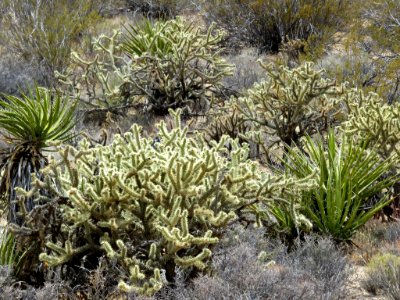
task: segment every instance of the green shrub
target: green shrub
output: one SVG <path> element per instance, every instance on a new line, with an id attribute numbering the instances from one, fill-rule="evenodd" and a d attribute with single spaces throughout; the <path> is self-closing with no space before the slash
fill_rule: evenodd
<path id="1" fill-rule="evenodd" d="M 396 0 L 381 0 L 377 1 L 371 1 L 363 2 L 361 8 L 361 21 L 355 29 L 356 33 L 355 42 L 359 49 L 370 56 L 372 63 L 377 65 L 379 72 L 374 81 L 375 92 L 379 93 L 389 103 L 393 103 L 397 101 L 400 95 L 399 89 L 400 87 L 400 75 L 398 71 L 400 64 L 400 45 L 399 41 L 400 33 L 400 3 Z"/>
<path id="2" fill-rule="evenodd" d="M 176 17 L 182 10 L 190 6 L 188 0 L 126 0 L 127 6 L 133 10 L 133 11 L 142 13 L 144 15 L 149 18 L 157 18 L 168 19 Z"/>
<path id="3" fill-rule="evenodd" d="M 287 147 L 287 154 L 284 159 L 285 171 L 300 179 L 316 171 L 318 186 L 307 191 L 303 191 L 300 199 L 293 199 L 294 203 L 300 203 L 299 211 L 312 222 L 315 231 L 328 235 L 339 241 L 350 239 L 356 230 L 362 226 L 379 211 L 391 202 L 389 193 L 376 203 L 371 204 L 369 200 L 396 182 L 399 178 L 398 174 L 384 178 L 390 171 L 393 165 L 393 161 L 389 159 L 382 161 L 380 156 L 376 152 L 368 150 L 365 143 L 357 144 L 347 137 L 342 137 L 341 146 L 336 142 L 335 134 L 332 129 L 328 134 L 326 142 L 319 136 L 315 142 L 308 135 L 302 144 L 301 149 Z"/>
<path id="4" fill-rule="evenodd" d="M 81 33 L 89 26 L 98 19 L 102 3 L 98 1 L 62 0 L 56 1 L 46 0 L 42 1 L 36 0 L 4 0 L 0 5 L 0 9 L 3 9 L 0 19 L 1 30 L 0 35 L 7 50 L 11 52 L 14 52 L 24 60 L 33 63 L 40 68 L 46 80 L 47 84 L 53 84 L 54 76 L 54 71 L 62 71 L 68 66 L 72 44 L 78 40 Z"/>
<path id="5" fill-rule="evenodd" d="M 215 93 L 221 88 L 224 77 L 232 74 L 232 66 L 226 63 L 220 56 L 219 43 L 223 36 L 223 32 L 214 30 L 214 26 L 211 26 L 204 35 L 197 26 L 185 24 L 180 18 L 164 22 L 160 21 L 153 24 L 147 22 L 137 27 L 131 27 L 125 37 L 122 48 L 132 59 L 132 74 L 131 81 L 138 94 L 145 97 L 147 102 L 147 110 L 160 114 L 166 114 L 169 108 L 185 108 L 192 112 L 204 111 Z"/>
<path id="6" fill-rule="evenodd" d="M 306 0 L 213 0 L 203 2 L 203 8 L 206 12 L 205 17 L 210 22 L 215 22 L 230 33 L 228 42 L 234 46 L 239 46 L 244 44 L 248 44 L 256 47 L 263 51 L 271 51 L 276 52 L 281 48 L 282 44 L 291 40 L 305 40 L 314 48 L 323 41 L 327 41 L 332 34 L 342 29 L 346 25 L 345 18 L 349 12 L 349 7 L 350 1 L 330 0 L 318 1 Z"/>
<path id="7" fill-rule="evenodd" d="M 119 286 L 122 290 L 148 294 L 156 292 L 165 284 L 174 280 L 176 269 L 181 267 L 189 276 L 206 267 L 213 245 L 217 243 L 226 226 L 239 217 L 243 221 L 249 218 L 249 222 L 257 221 L 272 196 L 297 182 L 265 174 L 258 169 L 257 163 L 247 160 L 248 150 L 226 136 L 209 147 L 201 135 L 187 136 L 187 128 L 180 128 L 180 112 L 174 114 L 175 128 L 169 131 L 163 122 L 158 127 L 158 139 L 141 137 L 139 126 L 133 125 L 131 132 L 116 137 L 111 145 L 91 148 L 85 139 L 77 149 L 68 146 L 61 151 L 62 162 L 53 161 L 44 171 L 48 175 L 43 182 L 36 180 L 35 189 L 29 192 L 19 191 L 25 196 L 35 194 L 43 201 L 44 197 L 35 192 L 44 189 L 57 194 L 50 196 L 44 210 L 27 215 L 27 226 L 34 234 L 38 225 L 43 235 L 39 238 L 48 248 L 40 255 L 40 259 L 51 266 L 73 267 L 83 257 L 92 262 L 106 253 L 110 264 L 118 270 Z"/>
<path id="8" fill-rule="evenodd" d="M 387 254 L 380 255 L 373 257 L 369 264 L 368 263 L 367 279 L 364 280 L 363 284 L 366 290 L 376 295 L 378 291 L 383 291 L 385 296 L 388 296 L 389 299 L 400 299 L 400 257 L 396 255 L 385 253 Z"/>

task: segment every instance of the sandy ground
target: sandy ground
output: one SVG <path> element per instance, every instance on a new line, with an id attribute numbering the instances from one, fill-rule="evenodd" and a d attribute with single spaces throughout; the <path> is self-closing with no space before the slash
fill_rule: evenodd
<path id="1" fill-rule="evenodd" d="M 362 282 L 366 277 L 366 267 L 364 266 L 353 266 L 354 271 L 350 277 L 349 281 L 350 283 L 349 288 L 348 286 L 349 292 L 348 297 L 346 297 L 346 299 L 359 300 L 365 299 L 382 300 L 386 300 L 387 298 L 383 296 L 375 296 L 368 293 L 362 286 Z"/>

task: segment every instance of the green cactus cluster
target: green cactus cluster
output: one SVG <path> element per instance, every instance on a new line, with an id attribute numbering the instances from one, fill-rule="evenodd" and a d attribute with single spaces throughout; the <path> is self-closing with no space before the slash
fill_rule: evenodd
<path id="1" fill-rule="evenodd" d="M 359 90 L 353 90 L 344 97 L 348 115 L 346 121 L 342 123 L 342 128 L 347 134 L 352 135 L 369 142 L 371 147 L 375 148 L 385 159 L 393 155 L 399 160 L 400 158 L 400 103 L 387 104 L 379 95 L 372 93 L 365 94 Z"/>
<path id="2" fill-rule="evenodd" d="M 46 240 L 46 249 L 39 258 L 50 266 L 65 265 L 79 257 L 106 254 L 110 261 L 117 263 L 121 270 L 119 287 L 123 290 L 143 294 L 153 294 L 167 282 L 173 281 L 177 266 L 191 274 L 206 267 L 211 254 L 212 246 L 217 243 L 227 225 L 237 220 L 261 223 L 261 219 L 267 216 L 266 210 L 271 199 L 294 186 L 310 186 L 310 178 L 300 181 L 270 175 L 259 168 L 258 163 L 248 160 L 248 147 L 239 145 L 238 141 L 225 136 L 210 146 L 200 134 L 187 137 L 187 128 L 181 128 L 180 120 L 181 116 L 179 111 L 174 114 L 174 129 L 168 130 L 165 122 L 159 125 L 157 139 L 141 137 L 141 127 L 134 125 L 131 131 L 116 137 L 110 145 L 90 148 L 88 141 L 83 140 L 77 148 L 68 145 L 60 151 L 62 161 L 52 161 L 43 171 L 47 178 L 42 182 L 36 179 L 34 189 L 28 192 L 19 189 L 21 196 L 37 195 L 37 199 L 43 199 L 39 192 L 44 189 L 55 194 L 52 199 L 67 199 L 60 208 L 62 233 L 59 237 Z"/>
<path id="3" fill-rule="evenodd" d="M 120 42 L 122 33 L 115 30 L 111 36 L 101 35 L 93 41 L 94 58 L 86 58 L 73 51 L 71 56 L 72 62 L 71 66 L 64 74 L 56 72 L 56 77 L 59 83 L 63 88 L 65 92 L 75 99 L 79 99 L 86 106 L 90 107 L 111 108 L 117 106 L 132 104 L 136 99 L 132 87 L 130 61 L 127 57 L 124 57 Z"/>
<path id="4" fill-rule="evenodd" d="M 126 29 L 126 34 L 116 30 L 111 36 L 102 35 L 93 41 L 94 58 L 86 58 L 76 52 L 72 52 L 72 64 L 69 70 L 63 74 L 56 73 L 57 80 L 71 96 L 79 99 L 89 107 L 99 107 L 107 109 L 140 103 L 144 103 L 145 111 L 160 114 L 168 114 L 168 108 L 183 108 L 191 112 L 203 112 L 208 109 L 211 99 L 221 90 L 223 78 L 232 74 L 233 66 L 227 63 L 221 56 L 221 49 L 219 44 L 224 35 L 222 31 L 216 30 L 212 24 L 204 34 L 200 27 L 188 24 L 178 18 L 168 21 L 146 22 Z"/>
<path id="5" fill-rule="evenodd" d="M 190 113 L 198 113 L 206 110 L 212 98 L 222 87 L 223 78 L 232 74 L 233 66 L 221 58 L 221 50 L 220 43 L 224 35 L 222 31 L 216 30 L 213 24 L 203 33 L 200 27 L 186 24 L 181 18 L 167 21 L 159 21 L 153 24 L 149 21 L 140 26 L 133 27 L 129 29 L 122 46 L 123 50 L 132 58 L 132 82 L 141 96 L 145 97 L 148 111 L 160 114 L 167 114 L 169 108 L 185 108 Z"/>
<path id="6" fill-rule="evenodd" d="M 252 129 L 246 138 L 259 144 L 264 151 L 268 153 L 273 146 L 282 142 L 289 145 L 299 142 L 300 138 L 305 135 L 323 131 L 334 122 L 336 114 L 340 111 L 339 103 L 346 86 L 337 84 L 332 81 L 323 78 L 323 70 L 316 71 L 312 63 L 305 63 L 293 70 L 281 65 L 278 70 L 272 65 L 261 64 L 266 71 L 268 76 L 266 80 L 257 84 L 248 91 L 248 95 L 235 100 L 235 106 L 240 110 L 243 120 L 252 123 Z"/>

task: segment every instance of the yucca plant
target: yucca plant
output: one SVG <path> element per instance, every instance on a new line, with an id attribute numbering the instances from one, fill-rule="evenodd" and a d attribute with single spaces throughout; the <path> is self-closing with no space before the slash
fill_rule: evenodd
<path id="1" fill-rule="evenodd" d="M 36 87 L 20 97 L 8 95 L 4 95 L 4 99 L 0 100 L 0 126 L 4 141 L 10 145 L 9 148 L 2 150 L 1 156 L 0 167 L 3 172 L 0 187 L 0 194 L 3 198 L 8 206 L 8 222 L 15 223 L 21 225 L 23 221 L 19 213 L 31 211 L 34 205 L 32 199 L 25 199 L 22 203 L 17 203 L 15 188 L 19 187 L 29 190 L 31 187 L 31 174 L 34 173 L 40 178 L 39 170 L 47 164 L 47 159 L 43 154 L 43 150 L 48 147 L 50 142 L 59 141 L 66 141 L 72 137 L 70 131 L 74 125 L 74 113 L 76 105 L 76 101 L 71 102 L 60 95 L 40 87 Z"/>
<path id="2" fill-rule="evenodd" d="M 167 36 L 170 38 L 174 31 L 178 31 L 180 28 L 176 26 L 171 27 L 169 22 L 157 22 L 154 24 L 150 21 L 145 21 L 139 26 L 129 26 L 126 31 L 126 38 L 122 47 L 125 51 L 133 56 L 137 56 L 139 57 L 145 54 L 158 57 L 159 58 L 164 58 L 165 56 L 173 53 L 173 45 L 174 41 L 166 38 Z M 188 34 L 192 29 L 190 25 L 187 29 Z"/>
<path id="3" fill-rule="evenodd" d="M 284 162 L 286 171 L 298 178 L 304 178 L 317 170 L 318 187 L 302 192 L 300 202 L 300 212 L 311 221 L 316 231 L 329 235 L 338 241 L 349 240 L 355 231 L 367 222 L 375 214 L 391 202 L 388 191 L 384 197 L 380 194 L 389 189 L 400 176 L 387 176 L 393 164 L 391 159 L 382 160 L 380 156 L 375 152 L 367 149 L 365 143 L 357 144 L 343 135 L 340 146 L 336 140 L 334 132 L 330 130 L 325 144 L 323 137 L 319 137 L 314 141 L 309 135 L 305 139 L 301 150 L 296 147 L 287 147 L 287 155 Z M 374 197 L 380 197 L 380 200 L 374 203 L 370 200 Z"/>
<path id="4" fill-rule="evenodd" d="M 13 275 L 18 276 L 20 270 L 27 253 L 27 251 L 22 252 L 18 251 L 14 234 L 8 228 L 4 228 L 1 235 L 0 250 L 0 267 L 7 268 L 7 275 Z"/>

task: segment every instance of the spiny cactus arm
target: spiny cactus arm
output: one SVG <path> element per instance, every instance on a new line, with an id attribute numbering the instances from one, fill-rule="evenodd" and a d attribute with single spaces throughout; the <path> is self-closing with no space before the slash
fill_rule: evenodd
<path id="1" fill-rule="evenodd" d="M 102 246 L 101 246 L 106 252 L 107 256 L 111 259 L 120 261 L 129 271 L 129 283 L 127 283 L 123 280 L 120 281 L 118 287 L 125 292 L 134 292 L 146 295 L 150 295 L 161 289 L 164 283 L 161 277 L 160 269 L 147 266 L 139 260 L 133 257 L 128 257 L 128 249 L 122 240 L 117 240 L 116 243 L 118 250 L 114 250 L 109 241 L 109 237 L 104 237 L 101 242 Z M 151 265 L 151 261 L 156 260 L 156 245 L 152 244 L 150 248 L 150 258 L 147 265 Z M 148 270 L 152 270 L 153 276 L 148 277 Z"/>
<path id="2" fill-rule="evenodd" d="M 214 211 L 209 209 L 201 208 L 199 207 L 194 210 L 197 219 L 199 219 L 202 223 L 206 224 L 210 224 L 216 228 L 225 226 L 227 224 L 233 220 L 237 217 L 235 213 L 231 212 L 227 213 L 220 211 L 216 216 Z"/>
<path id="3" fill-rule="evenodd" d="M 174 260 L 176 264 L 183 267 L 187 267 L 194 266 L 199 269 L 201 270 L 205 268 L 206 266 L 207 265 L 203 262 L 210 257 L 211 257 L 212 252 L 208 249 L 207 248 L 203 248 L 202 252 L 197 255 L 198 256 L 192 257 L 194 256 L 182 257 L 176 256 Z"/>
<path id="4" fill-rule="evenodd" d="M 50 242 L 46 243 L 46 247 L 52 250 L 56 255 L 49 255 L 45 253 L 40 254 L 39 259 L 49 264 L 49 266 L 57 266 L 63 264 L 67 262 L 77 255 L 85 252 L 91 249 L 91 246 L 87 244 L 78 248 L 74 249 L 70 241 L 66 241 L 64 248 L 54 243 Z"/>
<path id="5" fill-rule="evenodd" d="M 132 68 L 132 80 L 137 89 L 148 98 L 150 109 L 159 109 L 164 111 L 172 107 L 184 107 L 209 98 L 207 91 L 212 92 L 219 88 L 223 77 L 232 74 L 232 66 L 228 64 L 220 57 L 220 53 L 217 49 L 217 44 L 222 38 L 222 33 L 214 30 L 211 26 L 206 35 L 201 34 L 200 30 L 194 26 L 186 24 L 180 19 L 152 24 L 147 24 L 141 28 L 132 28 L 129 38 L 124 44 L 124 50 L 133 57 Z"/>
<path id="6" fill-rule="evenodd" d="M 151 296 L 158 291 L 163 287 L 164 283 L 162 279 L 160 269 L 154 269 L 153 276 L 149 278 L 147 282 L 140 284 L 142 280 L 141 279 L 137 285 L 134 283 L 137 282 L 136 278 L 140 277 L 141 273 L 138 269 L 134 267 L 130 269 L 130 283 L 126 283 L 125 281 L 119 281 L 118 288 L 122 291 L 129 293 L 133 292 L 138 294 Z"/>
<path id="7" fill-rule="evenodd" d="M 371 93 L 364 95 L 361 91 L 353 90 L 344 98 L 348 111 L 348 119 L 342 125 L 341 129 L 348 134 L 354 135 L 355 132 L 360 138 L 368 140 L 370 144 L 376 148 L 381 155 L 385 158 L 389 157 L 393 154 L 398 154 L 400 147 L 400 104 L 387 105 L 378 95 Z"/>
<path id="8" fill-rule="evenodd" d="M 72 94 L 83 102 L 92 106 L 102 106 L 109 107 L 116 105 L 123 101 L 132 100 L 134 93 L 127 88 L 133 85 L 131 78 L 131 72 L 130 63 L 127 58 L 120 55 L 120 43 L 119 39 L 121 32 L 115 30 L 110 37 L 103 35 L 94 40 L 93 47 L 96 54 L 95 59 L 85 59 L 74 51 L 72 55 L 72 62 L 74 67 L 80 69 L 80 72 L 69 71 L 65 74 L 57 74 L 58 79 Z"/>

